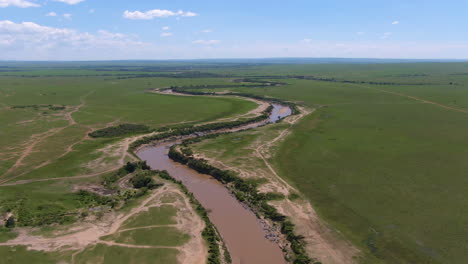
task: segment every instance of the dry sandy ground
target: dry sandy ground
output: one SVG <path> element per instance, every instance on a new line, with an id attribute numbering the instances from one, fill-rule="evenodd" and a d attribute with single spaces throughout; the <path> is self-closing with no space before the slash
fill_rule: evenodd
<path id="1" fill-rule="evenodd" d="M 207 249 L 201 234 L 205 224 L 192 207 L 187 197 L 173 184 L 169 183 L 156 190 L 138 206 L 132 209 L 126 214 L 112 212 L 106 213 L 99 222 L 97 220 L 77 224 L 63 231 L 59 231 L 52 237 L 47 237 L 31 235 L 32 228 L 22 228 L 18 229 L 19 234 L 17 238 L 4 243 L 0 243 L 0 246 L 16 246 L 21 245 L 26 246 L 30 250 L 45 251 L 47 252 L 65 250 L 76 250 L 72 257 L 72 259 L 87 247 L 99 243 L 117 246 L 135 248 L 171 248 L 178 249 L 180 253 L 178 257 L 181 263 L 187 263 L 204 264 L 207 258 Z M 124 231 L 129 229 L 121 229 L 122 224 L 129 218 L 147 210 L 152 207 L 158 207 L 162 205 L 172 205 L 178 209 L 176 218 L 177 224 L 168 226 L 173 226 L 185 233 L 190 235 L 190 240 L 182 246 L 177 247 L 133 245 L 100 240 L 100 237 Z M 161 198 L 168 195 L 172 195 L 177 198 L 172 202 L 162 202 Z M 148 229 L 156 226 L 146 226 L 131 229 Z"/>

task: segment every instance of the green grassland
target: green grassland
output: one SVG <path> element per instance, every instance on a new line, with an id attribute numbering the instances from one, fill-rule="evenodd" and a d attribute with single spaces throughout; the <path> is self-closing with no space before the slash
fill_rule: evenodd
<path id="1" fill-rule="evenodd" d="M 122 228 L 132 228 L 148 226 L 153 225 L 166 225 L 177 224 L 174 218 L 176 214 L 177 210 L 173 206 L 167 205 L 163 205 L 159 207 L 152 207 L 147 211 L 141 213 L 128 219 L 122 226 Z"/>
<path id="2" fill-rule="evenodd" d="M 153 228 L 141 229 L 125 231 L 122 231 L 112 236 L 103 238 L 105 240 L 111 240 L 120 243 L 136 245 L 163 246 L 179 246 L 187 242 L 189 238 L 188 235 L 182 233 L 173 227 L 155 227 Z"/>
<path id="3" fill-rule="evenodd" d="M 168 264 L 177 263 L 177 258 L 178 251 L 175 249 L 151 249 L 133 248 L 129 248 L 114 246 L 109 246 L 100 244 L 89 248 L 75 257 L 75 263 L 86 264 L 102 263 L 103 264 L 125 264 L 130 263 L 134 264 L 145 263 L 166 263 Z"/>
<path id="4" fill-rule="evenodd" d="M 321 217 L 362 250 L 366 263 L 464 263 L 468 261 L 466 224 L 468 217 L 467 205 L 468 137 L 468 63 L 257 65 L 205 65 L 197 65 L 199 71 L 220 74 L 220 78 L 175 78 L 163 77 L 122 79 L 114 65 L 104 72 L 93 69 L 104 65 L 82 68 L 71 62 L 63 69 L 55 65 L 46 70 L 29 65 L 20 72 L 3 72 L 0 81 L 0 179 L 22 175 L 14 180 L 76 176 L 95 172 L 84 165 L 102 156 L 98 150 L 119 141 L 115 138 L 82 140 L 88 130 L 121 123 L 139 123 L 155 128 L 182 122 L 204 122 L 249 112 L 256 104 L 239 99 L 171 96 L 148 93 L 148 89 L 175 86 L 219 84 L 233 84 L 232 80 L 249 76 L 277 76 L 272 81 L 288 83 L 281 86 L 228 88 L 233 91 L 287 99 L 317 110 L 292 128 L 292 133 L 283 141 L 270 161 L 283 178 L 299 189 L 311 202 Z M 0 202 L 22 201 L 35 211 L 44 204 L 53 209 L 69 210 L 80 206 L 69 193 L 72 180 L 0 187 Z M 134 249 L 103 245 L 97 245 L 77 255 L 74 263 L 176 263 L 177 250 Z M 262 128 L 255 131 L 221 136 L 203 143 L 199 150 L 215 155 L 221 160 L 232 160 L 243 155 L 244 147 L 259 139 L 268 141 L 274 128 Z M 0 247 L 0 256 L 8 263 L 22 263 L 29 259 L 36 263 L 51 263 L 66 259 L 63 255 L 28 251 L 22 247 Z M 59 128 L 63 129 L 39 142 L 32 153 L 25 158 L 19 167 L 6 173 L 15 163 L 24 149 L 42 135 Z M 182 64 L 172 64 L 168 72 L 158 68 L 153 71 L 129 63 L 127 74 L 178 72 Z M 159 213 L 151 210 L 142 218 L 129 220 L 128 226 L 142 225 Z M 158 243 L 135 231 L 131 236 L 144 244 Z M 71 115 L 77 124 L 71 124 L 63 117 L 79 104 L 83 106 Z M 314 81 L 290 77 L 303 75 L 314 76 Z M 172 215 L 171 209 L 161 207 L 162 214 Z M 77 143 L 68 154 L 61 156 L 72 143 Z M 11 106 L 42 105 L 37 107 L 11 108 Z M 184 240 L 172 231 L 175 242 Z M 0 233 L 1 241 L 12 235 Z M 256 166 L 261 163 L 253 159 L 249 166 Z M 243 166 L 244 161 L 240 158 L 236 166 Z M 112 163 L 118 158 L 105 157 Z M 205 91 L 218 91 L 222 89 L 201 89 Z M 65 107 L 51 109 L 48 105 Z M 160 220 L 170 223 L 170 218 Z"/>
<path id="5" fill-rule="evenodd" d="M 69 263 L 70 259 L 69 252 L 54 253 L 50 253 L 41 251 L 29 251 L 26 247 L 22 246 L 12 247 L 7 247 L 3 246 L 5 247 L 0 247 L 0 254 L 2 263 L 9 264 L 24 264 L 33 263 L 42 264 L 59 263 L 63 262 Z"/>

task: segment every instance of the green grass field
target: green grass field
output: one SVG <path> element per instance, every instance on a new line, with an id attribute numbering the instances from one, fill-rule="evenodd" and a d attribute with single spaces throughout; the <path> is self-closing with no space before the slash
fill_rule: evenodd
<path id="1" fill-rule="evenodd" d="M 174 218 L 176 214 L 177 210 L 172 206 L 168 205 L 164 205 L 159 207 L 152 207 L 148 210 L 128 219 L 122 226 L 122 228 L 132 228 L 148 226 L 153 225 L 166 225 L 177 224 Z"/>
<path id="2" fill-rule="evenodd" d="M 127 248 L 115 246 L 97 245 L 84 251 L 76 256 L 75 263 L 86 264 L 102 263 L 103 264 L 125 264 L 130 263 L 134 264 L 145 263 L 169 263 L 167 264 L 177 263 L 176 257 L 178 253 L 178 250 L 166 249 L 155 249 Z"/>

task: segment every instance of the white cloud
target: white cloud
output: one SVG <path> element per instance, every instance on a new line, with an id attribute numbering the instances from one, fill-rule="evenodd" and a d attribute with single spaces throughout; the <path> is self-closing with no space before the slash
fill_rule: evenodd
<path id="1" fill-rule="evenodd" d="M 0 21 L 0 48 L 2 52 L 0 55 L 0 59 L 59 59 L 62 55 L 64 59 L 84 59 L 80 54 L 88 53 L 88 59 L 97 58 L 106 54 L 109 56 L 127 52 L 132 49 L 144 51 L 143 47 L 150 47 L 151 44 L 138 41 L 136 37 L 127 35 L 120 33 L 114 33 L 103 30 L 101 30 L 94 34 L 86 32 L 81 32 L 71 29 L 50 27 L 44 26 L 31 22 L 16 23 L 8 20 Z"/>
<path id="2" fill-rule="evenodd" d="M 34 7 L 38 7 L 41 5 L 31 2 L 32 1 L 18 0 L 0 0 L 0 8 L 4 8 L 6 7 L 13 6 L 23 8 Z"/>
<path id="3" fill-rule="evenodd" d="M 218 40 L 196 40 L 191 43 L 195 44 L 208 45 L 213 45 L 218 44 L 222 41 Z"/>
<path id="4" fill-rule="evenodd" d="M 393 20 L 392 25 L 396 25 L 400 23 L 400 21 L 394 21 Z"/>
<path id="5" fill-rule="evenodd" d="M 190 17 L 197 16 L 198 14 L 188 11 L 190 12 L 185 12 L 180 10 L 176 12 L 168 10 L 156 9 L 152 9 L 154 10 L 149 10 L 144 12 L 138 11 L 130 11 L 126 10 L 123 15 L 123 17 L 127 19 L 140 20 L 150 20 L 156 18 L 177 17 L 183 16 L 184 17 Z"/>
<path id="6" fill-rule="evenodd" d="M 57 15 L 58 14 L 54 12 L 50 12 L 45 15 L 51 17 L 56 17 Z"/>
<path id="7" fill-rule="evenodd" d="M 214 31 L 211 29 L 206 29 L 199 32 L 203 33 L 211 33 Z"/>
<path id="8" fill-rule="evenodd" d="M 161 28 L 163 29 L 162 30 L 166 31 L 170 29 L 170 27 L 169 26 L 165 26 Z"/>
<path id="9" fill-rule="evenodd" d="M 72 18 L 72 14 L 66 13 L 62 15 L 64 16 L 63 17 L 66 19 L 71 20 Z"/>
<path id="10" fill-rule="evenodd" d="M 74 5 L 84 1 L 86 0 L 52 0 L 52 1 L 65 3 L 70 5 Z"/>
<path id="11" fill-rule="evenodd" d="M 198 16 L 198 14 L 193 12 L 185 12 L 185 13 L 181 11 L 179 11 L 178 14 L 180 14 L 182 16 L 187 17 L 191 17 Z"/>
<path id="12" fill-rule="evenodd" d="M 173 36 L 173 33 L 169 32 L 164 32 L 159 35 L 162 37 L 168 37 Z"/>
<path id="13" fill-rule="evenodd" d="M 307 39 L 303 39 L 302 42 L 307 43 L 312 43 L 313 40 L 311 39 L 305 38 Z"/>

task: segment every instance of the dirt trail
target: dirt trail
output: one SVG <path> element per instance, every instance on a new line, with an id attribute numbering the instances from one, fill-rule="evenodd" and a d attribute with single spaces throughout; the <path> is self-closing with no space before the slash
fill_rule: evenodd
<path id="1" fill-rule="evenodd" d="M 2 175 L 0 177 L 1 178 L 9 174 L 22 165 L 22 163 L 33 151 L 36 146 L 43 141 L 48 138 L 57 134 L 65 129 L 77 124 L 75 120 L 73 119 L 72 115 L 78 111 L 85 105 L 85 98 L 94 92 L 93 91 L 85 95 L 80 98 L 80 104 L 73 107 L 71 111 L 65 113 L 64 118 L 70 123 L 66 126 L 57 128 L 54 128 L 42 133 L 32 135 L 30 140 L 25 144 L 26 148 L 22 152 L 20 156 L 16 161 L 12 167 L 11 167 Z M 21 174 L 10 178 L 2 180 L 0 180 L 0 184 L 1 184 L 24 175 L 25 174 Z"/>
<path id="2" fill-rule="evenodd" d="M 24 175 L 30 171 L 25 172 L 14 177 L 6 179 L 0 182 L 0 186 L 9 186 L 20 185 L 37 182 L 55 181 L 59 180 L 72 179 L 79 179 L 95 177 L 117 170 L 125 163 L 125 159 L 128 155 L 128 150 L 131 143 L 136 140 L 142 136 L 127 138 L 122 140 L 121 144 L 122 144 L 120 156 L 117 162 L 117 165 L 109 168 L 109 169 L 102 171 L 89 174 L 80 175 L 76 176 L 62 177 L 51 178 L 37 179 L 23 180 L 17 181 L 10 183 L 6 183 Z M 73 150 L 72 146 L 74 146 L 79 143 L 87 139 L 87 133 L 85 138 L 75 143 L 69 147 L 70 151 L 59 156 L 62 157 Z M 48 164 L 47 162 L 33 168 L 33 170 L 44 166 Z"/>
<path id="3" fill-rule="evenodd" d="M 386 93 L 403 97 L 409 98 L 423 103 L 430 104 L 446 109 L 455 111 L 463 113 L 468 114 L 468 110 L 466 110 L 454 107 L 449 106 L 435 102 L 423 99 L 418 97 L 405 94 L 391 91 L 386 90 L 373 87 L 371 87 L 360 85 L 360 87 L 363 87 L 369 89 L 375 90 Z"/>
<path id="4" fill-rule="evenodd" d="M 278 142 L 286 137 L 290 132 L 291 127 L 304 117 L 316 111 L 316 109 L 310 110 L 306 110 L 305 108 L 301 108 L 300 110 L 300 114 L 298 115 L 289 117 L 285 119 L 285 123 L 286 122 L 290 124 L 288 128 L 284 129 L 278 136 L 271 141 L 257 147 L 255 150 L 258 156 L 262 159 L 264 163 L 275 177 L 278 180 L 288 188 L 293 190 L 292 186 L 289 185 L 285 180 L 280 177 L 272 166 L 268 161 L 265 156 L 262 152 L 263 149 L 267 148 L 267 149 L 277 142 Z"/>
<path id="5" fill-rule="evenodd" d="M 101 240 L 96 243 L 105 244 L 109 246 L 116 246 L 130 248 L 134 248 L 153 249 L 180 249 L 180 247 L 174 246 L 156 246 L 140 245 L 136 245 L 120 243 L 108 241 L 106 241 Z"/>

